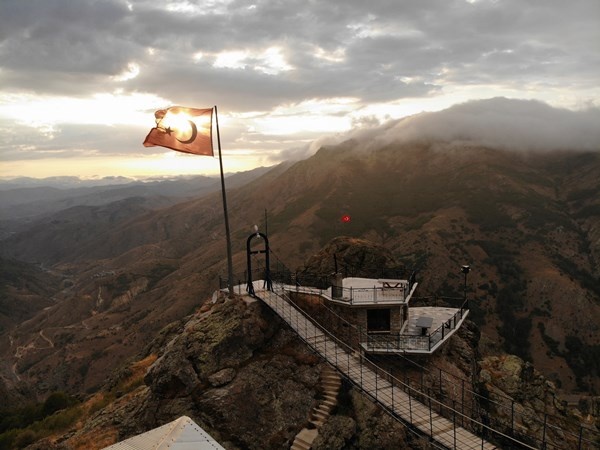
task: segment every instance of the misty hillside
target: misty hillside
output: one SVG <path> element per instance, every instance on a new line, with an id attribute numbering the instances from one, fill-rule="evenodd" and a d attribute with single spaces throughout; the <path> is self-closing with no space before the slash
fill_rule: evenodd
<path id="1" fill-rule="evenodd" d="M 144 198 L 147 207 L 153 209 L 168 206 L 186 199 L 196 198 L 220 190 L 220 181 L 218 177 L 196 176 L 170 179 L 137 181 L 120 177 L 91 181 L 78 179 L 71 177 L 56 177 L 43 180 L 21 179 L 0 181 L 0 233 L 6 236 L 22 226 L 42 217 L 76 206 L 100 206 L 134 197 Z M 226 175 L 228 187 L 233 188 L 243 185 L 267 172 L 269 168 L 261 167 L 249 171 Z"/>
<path id="2" fill-rule="evenodd" d="M 481 327 L 491 351 L 515 353 L 531 362 L 566 393 L 594 394 L 599 389 L 597 320 L 599 316 L 598 259 L 600 156 L 594 152 L 521 153 L 460 144 L 434 143 L 391 144 L 367 151 L 358 139 L 335 146 L 324 147 L 312 157 L 288 167 L 280 166 L 240 188 L 228 190 L 235 270 L 243 280 L 246 240 L 254 224 L 267 231 L 275 258 L 294 270 L 332 237 L 342 235 L 366 238 L 386 246 L 402 264 L 419 270 L 420 295 L 462 295 L 461 264 L 471 264 L 467 293 L 472 299 L 472 316 Z M 100 219 L 94 232 L 86 231 L 90 214 L 55 223 L 50 234 L 41 223 L 2 241 L 2 253 L 14 258 L 51 264 L 73 279 L 72 287 L 54 293 L 58 303 L 12 331 L 4 335 L 4 356 L 14 370 L 3 373 L 3 382 L 9 386 L 28 384 L 39 396 L 50 390 L 93 391 L 121 361 L 136 354 L 162 327 L 193 310 L 218 287 L 218 275 L 225 275 L 223 218 L 219 192 L 156 211 L 147 211 L 116 224 Z M 33 342 L 26 353 L 15 359 L 15 349 Z M 41 333 L 53 342 L 53 347 L 39 340 Z M 48 239 L 61 244 L 53 251 Z M 86 238 L 78 242 L 74 229 Z M 350 222 L 341 222 L 342 215 L 350 215 Z"/>

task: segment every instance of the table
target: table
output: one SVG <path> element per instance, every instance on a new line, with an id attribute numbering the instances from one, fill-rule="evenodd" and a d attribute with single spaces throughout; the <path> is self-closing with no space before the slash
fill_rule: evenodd
<path id="1" fill-rule="evenodd" d="M 421 328 L 421 335 L 423 336 L 427 335 L 427 330 L 431 327 L 433 322 L 433 318 L 431 317 L 423 316 L 417 318 L 416 325 L 417 327 Z"/>

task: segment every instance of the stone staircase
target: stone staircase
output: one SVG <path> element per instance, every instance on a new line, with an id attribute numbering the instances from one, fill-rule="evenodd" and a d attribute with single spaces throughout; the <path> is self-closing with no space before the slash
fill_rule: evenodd
<path id="1" fill-rule="evenodd" d="M 320 377 L 320 385 L 322 390 L 323 396 L 321 400 L 311 413 L 308 426 L 300 431 L 295 438 L 289 450 L 310 450 L 312 443 L 318 434 L 318 429 L 325 423 L 334 407 L 337 405 L 337 398 L 341 384 L 341 379 L 337 372 L 328 364 L 323 367 Z"/>

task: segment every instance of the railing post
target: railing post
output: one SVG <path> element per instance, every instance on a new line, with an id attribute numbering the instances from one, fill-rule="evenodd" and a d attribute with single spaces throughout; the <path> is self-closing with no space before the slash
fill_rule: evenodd
<path id="1" fill-rule="evenodd" d="M 392 412 L 396 413 L 395 412 L 394 403 L 394 381 L 393 374 L 390 380 L 391 382 L 391 396 L 392 408 Z"/>
<path id="2" fill-rule="evenodd" d="M 360 384 L 361 390 L 365 390 L 363 388 L 363 360 L 362 362 L 363 357 L 361 353 L 360 358 L 359 364 L 360 368 Z"/>
<path id="3" fill-rule="evenodd" d="M 430 436 L 432 440 L 433 438 L 433 429 L 432 412 L 431 399 L 430 392 L 428 397 L 429 403 L 429 407 L 430 425 Z"/>
<path id="4" fill-rule="evenodd" d="M 461 397 L 461 426 L 464 426 L 464 405 L 465 401 L 464 397 L 465 393 L 465 381 L 463 378 L 461 381 L 462 388 Z"/>
<path id="5" fill-rule="evenodd" d="M 338 357 L 337 359 L 338 353 L 338 348 L 337 343 L 336 345 L 334 341 L 335 357 L 335 365 L 337 370 L 338 364 Z"/>
<path id="6" fill-rule="evenodd" d="M 412 418 L 412 408 L 411 395 L 410 378 L 408 378 L 407 381 L 408 392 L 409 402 L 409 418 L 411 425 L 413 421 Z"/>
<path id="7" fill-rule="evenodd" d="M 514 412 L 515 414 L 514 407 L 514 400 L 511 400 L 511 435 L 515 436 L 514 435 Z"/>
<path id="8" fill-rule="evenodd" d="M 471 412 L 470 416 L 471 420 L 471 425 L 473 428 L 473 430 L 476 430 L 476 426 L 473 423 L 473 422 L 475 415 L 475 397 L 472 392 L 471 397 Z"/>
<path id="9" fill-rule="evenodd" d="M 547 413 L 545 413 L 544 416 L 543 436 L 542 439 L 542 450 L 545 450 L 546 448 L 546 437 L 547 419 Z"/>
<path id="10" fill-rule="evenodd" d="M 349 378 L 350 376 L 350 352 L 347 352 L 347 371 Z"/>
<path id="11" fill-rule="evenodd" d="M 443 395 L 442 382 L 442 370 L 443 369 L 439 368 L 439 386 L 440 400 L 441 400 Z"/>
<path id="12" fill-rule="evenodd" d="M 454 450 L 456 450 L 457 449 L 456 444 L 456 414 L 455 401 L 453 398 L 453 424 Z"/>

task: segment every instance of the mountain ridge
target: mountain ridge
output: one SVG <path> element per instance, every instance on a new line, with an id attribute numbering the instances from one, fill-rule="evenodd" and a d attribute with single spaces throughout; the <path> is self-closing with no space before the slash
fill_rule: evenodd
<path id="1" fill-rule="evenodd" d="M 420 270 L 422 295 L 462 295 L 461 265 L 470 264 L 474 271 L 469 275 L 468 294 L 474 298 L 472 314 L 490 340 L 500 343 L 496 351 L 508 350 L 529 359 L 566 392 L 595 392 L 598 388 L 598 368 L 590 358 L 598 347 L 595 319 L 600 313 L 596 284 L 600 251 L 598 244 L 600 157 L 597 153 L 519 153 L 459 144 L 419 142 L 366 150 L 358 139 L 323 148 L 308 160 L 275 168 L 244 186 L 228 190 L 235 270 L 244 281 L 245 242 L 255 223 L 268 232 L 273 255 L 294 270 L 331 238 L 341 235 L 364 238 L 386 245 L 402 264 Z M 75 277 L 69 291 L 62 291 L 60 303 L 38 318 L 12 332 L 14 346 L 5 345 L 7 359 L 14 362 L 14 347 L 27 344 L 50 323 L 55 327 L 70 327 L 71 338 L 56 329 L 44 331 L 46 337 L 68 340 L 69 347 L 83 356 L 75 361 L 69 378 L 56 378 L 47 388 L 92 390 L 120 359 L 133 356 L 147 336 L 199 305 L 217 286 L 217 276 L 226 274 L 221 198 L 218 192 L 136 216 L 98 234 L 83 245 L 72 245 L 59 257 L 40 261 Z M 59 350 L 34 350 L 16 366 L 19 377 L 32 372 L 32 368 L 65 364 Z M 44 246 L 43 234 L 24 232 L 3 242 L 3 250 L 23 255 L 17 242 L 28 242 L 31 249 Z M 93 376 L 78 374 L 78 367 L 90 366 L 90 355 L 94 353 Z M 56 229 L 54 235 L 70 235 L 66 230 Z M 45 371 L 41 370 L 30 381 L 40 380 Z M 341 221 L 344 215 L 350 216 L 350 222 Z"/>

